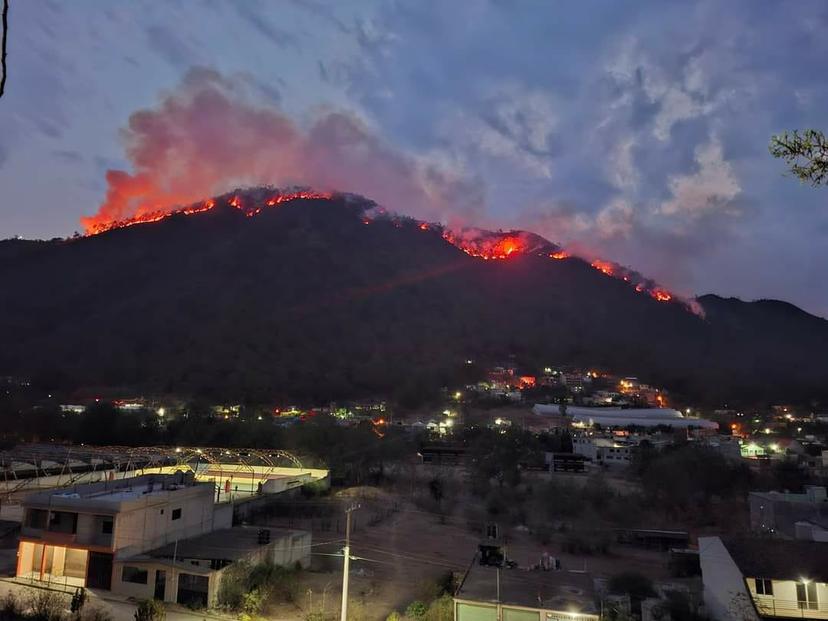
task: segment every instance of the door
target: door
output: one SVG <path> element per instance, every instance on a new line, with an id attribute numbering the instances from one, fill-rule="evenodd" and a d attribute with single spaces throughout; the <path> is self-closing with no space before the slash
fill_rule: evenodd
<path id="1" fill-rule="evenodd" d="M 166 570 L 157 570 L 155 578 L 154 599 L 164 601 L 165 597 L 166 585 Z"/>
<path id="2" fill-rule="evenodd" d="M 88 561 L 86 586 L 89 588 L 95 588 L 107 590 L 111 589 L 112 570 L 113 562 L 113 555 L 110 553 L 90 552 Z"/>

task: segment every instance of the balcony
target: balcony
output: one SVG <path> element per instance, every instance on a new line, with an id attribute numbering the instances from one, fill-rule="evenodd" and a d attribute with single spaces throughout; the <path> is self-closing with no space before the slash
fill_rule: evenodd
<path id="1" fill-rule="evenodd" d="M 828 603 L 824 602 L 801 602 L 793 600 L 783 600 L 767 596 L 760 596 L 754 596 L 754 603 L 758 612 L 764 617 L 789 618 L 824 620 L 828 620 Z"/>

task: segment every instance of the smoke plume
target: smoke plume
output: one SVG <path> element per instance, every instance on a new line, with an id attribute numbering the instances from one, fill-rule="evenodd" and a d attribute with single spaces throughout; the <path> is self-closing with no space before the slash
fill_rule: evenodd
<path id="1" fill-rule="evenodd" d="M 190 70 L 176 90 L 164 96 L 156 107 L 133 113 L 122 135 L 132 172 L 113 170 L 107 171 L 108 192 L 96 215 L 80 219 L 87 232 L 104 224 L 150 213 L 172 209 L 244 185 L 308 186 L 320 190 L 337 190 L 363 194 L 393 210 L 426 220 L 453 223 L 469 222 L 483 207 L 481 187 L 447 165 L 401 152 L 378 138 L 355 116 L 342 112 L 329 112 L 319 116 L 305 128 L 274 107 L 263 102 L 253 95 L 244 80 L 226 77 L 215 71 L 201 68 Z"/>

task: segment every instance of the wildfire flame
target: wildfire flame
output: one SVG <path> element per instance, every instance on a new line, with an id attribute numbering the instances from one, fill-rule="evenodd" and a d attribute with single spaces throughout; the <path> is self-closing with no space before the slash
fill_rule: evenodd
<path id="1" fill-rule="evenodd" d="M 572 257 L 569 253 L 539 236 L 525 231 L 494 232 L 471 228 L 452 230 L 438 224 L 413 220 L 391 214 L 381 207 L 375 206 L 362 214 L 361 222 L 367 226 L 377 219 L 391 222 L 397 228 L 403 228 L 404 222 L 412 223 L 423 232 L 437 231 L 448 242 L 472 257 L 487 260 L 505 260 L 516 256 L 533 254 L 553 260 L 562 260 Z M 91 236 L 115 229 L 159 221 L 175 215 L 190 215 L 210 211 L 221 203 L 238 210 L 248 217 L 255 217 L 265 208 L 273 208 L 293 200 L 332 199 L 336 194 L 305 189 L 272 190 L 267 198 L 255 200 L 246 194 L 244 200 L 239 193 L 208 200 L 175 210 L 160 209 L 141 213 L 126 219 L 107 222 L 97 222 L 87 226 L 86 235 Z M 637 273 L 610 261 L 597 259 L 590 263 L 591 267 L 610 277 L 622 280 L 633 286 L 636 292 L 646 294 L 660 302 L 670 302 L 676 298 L 673 294 Z"/>
<path id="2" fill-rule="evenodd" d="M 190 215 L 209 211 L 216 207 L 216 200 L 211 199 L 175 210 L 157 210 L 139 214 L 127 219 L 96 223 L 86 226 L 86 236 L 96 235 L 110 230 L 159 221 L 172 216 L 181 214 Z M 279 191 L 264 202 L 265 206 L 272 207 L 297 199 L 333 199 L 334 193 L 304 190 Z M 226 200 L 226 204 L 242 212 L 248 217 L 252 217 L 263 211 L 261 206 L 245 208 L 240 195 L 234 195 Z"/>

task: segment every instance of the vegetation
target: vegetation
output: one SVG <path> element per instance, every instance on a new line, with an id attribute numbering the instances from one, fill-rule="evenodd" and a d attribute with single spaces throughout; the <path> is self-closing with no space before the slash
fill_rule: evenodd
<path id="1" fill-rule="evenodd" d="M 443 386 L 463 385 L 479 369 L 513 354 L 525 365 L 539 367 L 552 360 L 626 370 L 671 389 L 716 401 L 737 396 L 786 402 L 826 394 L 828 324 L 793 308 L 767 302 L 747 303 L 704 295 L 705 320 L 676 304 L 662 304 L 636 292 L 623 281 L 607 278 L 580 260 L 551 261 L 533 255 L 503 261 L 480 261 L 468 256 L 431 233 L 379 221 L 366 228 L 352 207 L 333 200 L 322 205 L 290 204 L 256 217 L 255 223 L 237 221 L 237 214 L 212 213 L 121 230 L 73 241 L 36 242 L 0 241 L 0 276 L 7 294 L 0 309 L 0 375 L 24 375 L 53 393 L 71 394 L 78 387 L 119 387 L 125 391 L 195 395 L 216 402 L 312 404 L 382 394 L 409 408 L 435 402 Z"/>
<path id="2" fill-rule="evenodd" d="M 295 601 L 297 596 L 297 579 L 295 571 L 269 562 L 254 564 L 241 561 L 232 564 L 224 572 L 217 597 L 219 606 L 233 612 L 240 613 L 248 617 L 258 616 L 271 604 Z"/>
<path id="3" fill-rule="evenodd" d="M 804 182 L 816 186 L 828 184 L 828 139 L 823 132 L 812 129 L 807 129 L 802 131 L 796 130 L 772 136 L 769 148 L 771 153 L 774 157 L 782 159 L 787 163 L 792 174 Z"/>
<path id="4" fill-rule="evenodd" d="M 164 621 L 166 617 L 166 610 L 163 604 L 156 600 L 141 600 L 138 605 L 134 617 L 135 621 Z"/>

